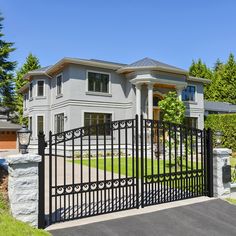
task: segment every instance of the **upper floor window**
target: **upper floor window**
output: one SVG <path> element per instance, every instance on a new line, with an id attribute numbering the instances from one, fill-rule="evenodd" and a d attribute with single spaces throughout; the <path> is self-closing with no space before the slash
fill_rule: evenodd
<path id="1" fill-rule="evenodd" d="M 29 98 L 32 98 L 33 96 L 33 83 L 30 83 L 29 88 Z"/>
<path id="2" fill-rule="evenodd" d="M 109 74 L 93 72 L 88 72 L 88 91 L 95 92 L 109 93 Z"/>
<path id="3" fill-rule="evenodd" d="M 37 96 L 44 96 L 44 81 L 38 81 L 37 84 Z"/>
<path id="4" fill-rule="evenodd" d="M 57 95 L 63 94 L 62 93 L 62 75 L 58 75 L 56 79 L 57 89 Z"/>
<path id="5" fill-rule="evenodd" d="M 196 87 L 192 85 L 190 85 L 186 87 L 182 92 L 182 101 L 195 101 L 195 99 Z"/>
<path id="6" fill-rule="evenodd" d="M 64 131 L 64 113 L 59 113 L 61 114 L 56 114 L 55 117 L 55 133 L 60 133 Z"/>
<path id="7" fill-rule="evenodd" d="M 24 103 L 24 109 L 28 108 L 27 107 L 27 103 L 26 105 L 27 99 L 27 94 L 24 94 L 24 100 L 23 105 Z"/>

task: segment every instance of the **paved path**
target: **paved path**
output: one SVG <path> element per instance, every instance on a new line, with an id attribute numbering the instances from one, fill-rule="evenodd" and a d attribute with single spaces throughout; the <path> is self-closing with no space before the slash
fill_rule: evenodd
<path id="1" fill-rule="evenodd" d="M 220 199 L 184 206 L 169 209 L 140 215 L 133 216 L 91 224 L 51 231 L 52 235 L 59 236 L 81 236 L 121 236 L 125 235 L 130 236 L 160 236 L 203 236 L 201 235 L 210 236 L 236 236 L 236 206 L 230 204 Z"/>

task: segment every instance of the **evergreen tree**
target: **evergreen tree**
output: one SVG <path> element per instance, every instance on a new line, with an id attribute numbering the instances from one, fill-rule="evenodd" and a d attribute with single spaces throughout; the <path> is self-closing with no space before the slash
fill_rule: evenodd
<path id="1" fill-rule="evenodd" d="M 222 66 L 224 65 L 222 61 L 221 62 L 219 58 L 218 58 L 215 63 L 213 69 L 214 72 L 216 72 L 220 70 L 221 70 Z"/>
<path id="2" fill-rule="evenodd" d="M 23 65 L 16 73 L 15 83 L 16 91 L 16 110 L 18 114 L 17 121 L 17 123 L 22 124 L 27 123 L 26 119 L 23 118 L 23 95 L 17 91 L 29 81 L 23 79 L 24 76 L 27 72 L 40 68 L 40 66 L 38 58 L 30 53 L 26 59 L 26 61 Z"/>
<path id="3" fill-rule="evenodd" d="M 189 73 L 191 76 L 203 78 L 207 79 L 212 80 L 214 79 L 213 74 L 210 68 L 207 67 L 205 63 L 203 63 L 201 59 L 197 59 L 199 60 L 196 62 L 193 60 L 192 64 L 189 69 Z M 208 85 L 204 85 L 204 98 L 208 100 L 211 100 L 211 89 L 212 83 Z"/>
<path id="4" fill-rule="evenodd" d="M 227 61 L 224 65 L 221 65 L 220 69 L 217 70 L 215 74 L 215 81 L 214 85 L 216 96 L 215 94 L 214 100 L 226 102 L 230 102 L 231 103 L 236 104 L 236 62 L 232 53 L 231 52 Z"/>
<path id="5" fill-rule="evenodd" d="M 16 62 L 12 61 L 9 60 L 10 53 L 14 51 L 16 49 L 12 46 L 15 44 L 11 42 L 7 42 L 3 39 L 4 35 L 2 31 L 3 30 L 3 26 L 2 22 L 4 19 L 0 13 L 0 99 L 0 106 L 4 106 L 8 107 L 13 111 L 15 106 L 14 99 L 14 93 L 13 72 L 16 66 Z"/>

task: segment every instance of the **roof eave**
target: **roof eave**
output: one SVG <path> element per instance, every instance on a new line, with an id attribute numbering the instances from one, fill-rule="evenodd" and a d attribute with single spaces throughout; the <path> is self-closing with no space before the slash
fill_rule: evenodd
<path id="1" fill-rule="evenodd" d="M 198 77 L 190 76 L 187 78 L 188 81 L 199 82 L 206 84 L 210 84 L 212 81 L 208 79 Z"/>
<path id="2" fill-rule="evenodd" d="M 19 93 L 23 93 L 25 90 L 29 88 L 29 84 L 31 84 L 29 82 L 27 83 L 19 89 L 18 90 Z"/>
<path id="3" fill-rule="evenodd" d="M 146 70 L 157 70 L 166 72 L 170 72 L 180 74 L 187 75 L 188 73 L 187 71 L 179 69 L 172 68 L 168 68 L 159 66 L 145 66 L 141 67 L 125 67 L 125 68 L 123 67 L 117 70 L 117 73 L 122 73 L 135 71 Z"/>
<path id="4" fill-rule="evenodd" d="M 47 70 L 46 69 L 46 73 L 50 75 L 59 69 L 65 65 L 63 64 L 74 64 L 90 66 L 103 68 L 115 70 L 119 69 L 121 66 L 119 65 L 101 62 L 85 60 L 78 59 L 65 57 L 59 61 L 54 65 Z"/>

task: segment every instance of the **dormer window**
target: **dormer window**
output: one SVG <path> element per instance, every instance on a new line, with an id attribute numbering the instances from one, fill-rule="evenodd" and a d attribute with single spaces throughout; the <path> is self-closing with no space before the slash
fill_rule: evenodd
<path id="1" fill-rule="evenodd" d="M 40 97 L 44 96 L 44 81 L 37 81 L 37 96 Z"/>
<path id="2" fill-rule="evenodd" d="M 57 95 L 61 95 L 62 93 L 62 75 L 58 75 L 56 79 L 57 91 Z"/>
<path id="3" fill-rule="evenodd" d="M 106 73 L 102 73 L 96 72 L 88 71 L 87 77 L 88 81 L 88 91 L 91 92 L 109 93 L 109 86 L 110 74 Z"/>

